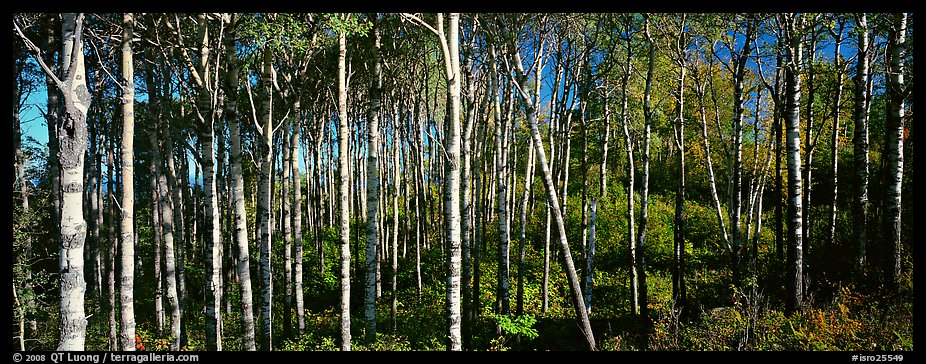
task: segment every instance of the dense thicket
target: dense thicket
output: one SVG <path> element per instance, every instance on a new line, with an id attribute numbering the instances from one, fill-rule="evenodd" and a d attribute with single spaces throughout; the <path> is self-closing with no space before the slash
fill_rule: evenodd
<path id="1" fill-rule="evenodd" d="M 21 350 L 666 350 L 829 350 L 912 349 L 913 38 L 914 14 L 482 14 L 313 14 L 307 13 L 99 14 L 14 14 L 13 215 L 13 345 Z"/>

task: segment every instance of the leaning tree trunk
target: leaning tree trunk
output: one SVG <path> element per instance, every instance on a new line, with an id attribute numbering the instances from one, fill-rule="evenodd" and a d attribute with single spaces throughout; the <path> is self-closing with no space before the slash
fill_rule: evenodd
<path id="1" fill-rule="evenodd" d="M 135 243 L 134 234 L 134 118 L 134 75 L 132 41 L 133 36 L 134 17 L 131 12 L 123 15 L 122 67 L 123 89 L 122 103 L 123 107 L 123 122 L 121 154 L 122 161 L 121 218 L 120 240 L 121 252 L 120 258 L 121 266 L 120 284 L 121 332 L 120 351 L 135 351 L 134 279 L 134 262 L 135 258 L 134 247 Z"/>
<path id="2" fill-rule="evenodd" d="M 509 48 L 511 59 L 516 68 L 516 75 L 512 78 L 516 85 L 524 108 L 528 117 L 532 146 L 536 149 L 537 161 L 542 170 L 544 184 L 546 189 L 549 202 L 551 206 L 560 206 L 553 181 L 552 174 L 549 169 L 538 126 L 536 104 L 531 101 L 531 96 L 526 92 L 527 76 L 524 71 L 520 55 L 515 48 Z M 590 350 L 596 351 L 597 347 L 584 303 L 584 297 L 581 286 L 569 247 L 562 214 L 559 209 L 553 209 L 555 224 L 559 234 L 559 238 L 564 257 L 566 272 L 572 293 L 581 330 Z"/>
<path id="3" fill-rule="evenodd" d="M 531 195 L 533 181 L 534 177 L 535 159 L 535 150 L 528 145 L 527 165 L 525 168 L 524 187 L 520 210 L 519 256 L 518 263 L 518 277 L 516 299 L 516 312 L 518 316 L 523 315 L 524 309 L 524 290 L 525 268 L 525 257 L 526 253 L 525 248 L 527 241 L 526 231 L 529 199 Z M 542 61 L 543 57 L 541 48 L 537 57 L 541 60 L 535 68 L 535 78 L 540 80 L 543 67 Z M 540 100 L 541 85 L 539 82 L 534 85 L 533 103 L 538 106 Z M 587 299 L 590 304 L 590 291 L 586 291 Z M 590 281 L 585 284 L 591 284 Z"/>

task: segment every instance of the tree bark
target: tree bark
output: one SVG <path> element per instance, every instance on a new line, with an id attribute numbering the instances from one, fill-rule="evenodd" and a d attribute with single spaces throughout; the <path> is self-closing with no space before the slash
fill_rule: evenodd
<path id="1" fill-rule="evenodd" d="M 338 32 L 339 55 L 338 60 L 338 117 L 339 121 L 338 144 L 339 201 L 340 225 L 340 287 L 341 291 L 340 298 L 340 327 L 341 351 L 351 351 L 350 316 L 350 241 L 349 237 L 350 231 L 349 219 L 350 209 L 349 201 L 350 197 L 349 142 L 350 131 L 347 110 L 346 63 L 346 31 L 342 30 Z"/>
<path id="2" fill-rule="evenodd" d="M 225 36 L 228 70 L 225 81 L 225 91 L 229 98 L 225 112 L 229 125 L 229 138 L 230 142 L 229 157 L 231 180 L 234 239 L 237 243 L 238 257 L 236 264 L 240 289 L 242 324 L 242 338 L 244 349 L 250 351 L 256 351 L 253 305 L 253 292 L 250 271 L 250 259 L 247 214 L 245 205 L 244 184 L 242 169 L 241 140 L 240 120 L 236 103 L 239 86 L 239 69 L 236 48 L 236 25 L 238 18 L 237 13 L 230 13 L 228 32 Z"/>
<path id="3" fill-rule="evenodd" d="M 547 160 L 540 135 L 537 119 L 537 109 L 526 89 L 527 75 L 524 71 L 521 58 L 516 47 L 509 47 L 508 52 L 512 62 L 516 68 L 513 80 L 521 98 L 522 104 L 528 117 L 532 142 L 532 147 L 536 148 L 536 152 L 541 168 L 549 202 L 552 206 L 560 206 L 553 182 L 552 175 L 547 165 Z M 589 350 L 596 351 L 597 347 L 590 324 L 587 310 L 585 308 L 583 294 L 569 247 L 562 215 L 558 209 L 554 213 L 554 220 L 558 231 L 566 265 L 565 269 L 573 296 L 581 331 L 587 343 Z"/>
<path id="4" fill-rule="evenodd" d="M 380 188 L 379 173 L 379 116 L 382 105 L 382 68 L 380 50 L 380 32 L 377 19 L 370 34 L 373 39 L 373 57 L 372 61 L 373 77 L 369 92 L 370 104 L 368 112 L 367 143 L 367 179 L 366 183 L 367 217 L 366 227 L 365 294 L 364 306 L 365 340 L 368 344 L 372 344 L 376 337 L 376 320 L 375 303 L 377 245 L 379 228 L 379 219 L 378 221 Z"/>
<path id="5" fill-rule="evenodd" d="M 641 315 L 640 298 L 639 294 L 641 281 L 640 277 L 640 267 L 637 263 L 637 257 L 640 253 L 637 246 L 634 199 L 635 193 L 635 164 L 633 143 L 629 125 L 628 91 L 632 69 L 632 38 L 627 36 L 627 56 L 621 86 L 621 119 L 627 159 L 627 166 L 626 170 L 627 178 L 626 192 L 627 204 L 627 225 L 629 248 L 631 259 L 629 272 L 631 287 L 631 313 L 635 315 Z"/>
<path id="6" fill-rule="evenodd" d="M 800 311 L 803 300 L 803 251 L 801 167 L 800 140 L 800 73 L 802 50 L 802 43 L 799 35 L 802 19 L 800 15 L 788 14 L 780 16 L 785 25 L 785 36 L 783 40 L 786 45 L 785 84 L 785 94 L 786 104 L 785 111 L 789 193 L 788 210 L 789 230 L 788 241 L 789 245 L 788 258 L 786 309 L 789 313 Z"/>
<path id="7" fill-rule="evenodd" d="M 649 31 L 649 18 L 647 17 L 643 27 L 648 43 L 648 67 L 644 92 L 643 109 L 645 122 L 643 139 L 644 145 L 642 160 L 642 184 L 640 217 L 636 240 L 636 248 L 631 250 L 632 265 L 636 265 L 638 280 L 637 290 L 631 292 L 638 304 L 638 308 L 636 311 L 645 322 L 648 318 L 648 289 L 646 281 L 645 248 L 645 240 L 647 229 L 648 215 L 650 150 L 651 138 L 651 130 L 653 123 L 653 115 L 651 103 L 652 85 L 655 66 L 655 46 Z M 644 337 L 644 342 L 648 341 Z"/>
<path id="8" fill-rule="evenodd" d="M 272 109 L 273 105 L 272 86 L 273 68 L 272 70 L 273 55 L 271 50 L 265 49 L 261 75 L 261 80 L 266 97 L 261 112 L 261 120 L 260 141 L 261 149 L 260 173 L 257 214 L 260 227 L 260 268 L 262 297 L 260 308 L 261 331 L 260 346 L 262 351 L 269 351 L 273 349 L 272 334 L 272 296 L 271 249 L 273 228 L 271 219 L 272 209 L 272 191 L 271 178 L 272 174 L 273 142 Z"/>
<path id="9" fill-rule="evenodd" d="M 132 13 L 123 14 L 122 67 L 122 85 L 123 91 L 122 102 L 123 106 L 122 111 L 123 123 L 121 152 L 122 164 L 121 215 L 121 237 L 120 241 L 121 251 L 120 259 L 121 265 L 120 285 L 121 327 L 121 336 L 120 347 L 122 351 L 135 351 L 134 279 L 134 262 L 135 258 L 134 247 L 134 136 L 134 75 L 132 43 L 134 22 L 134 17 Z"/>
<path id="10" fill-rule="evenodd" d="M 908 17 L 907 12 L 891 15 L 891 28 L 889 32 L 888 55 L 889 66 L 886 90 L 888 97 L 885 125 L 886 137 L 885 135 L 886 178 L 885 182 L 886 198 L 884 204 L 884 241 L 891 256 L 886 260 L 887 265 L 885 269 L 888 287 L 895 292 L 899 290 L 901 282 L 902 257 L 901 220 L 901 202 L 904 166 L 905 114 L 905 100 L 909 92 L 904 78 L 905 64 L 908 48 L 906 37 Z"/>
<path id="11" fill-rule="evenodd" d="M 856 235 L 856 268 L 858 272 L 864 272 L 868 263 L 867 253 L 868 237 L 868 217 L 869 203 L 868 195 L 869 173 L 869 129 L 868 125 L 870 96 L 868 92 L 869 74 L 869 31 L 866 14 L 862 13 L 856 16 L 857 30 L 857 42 L 856 75 L 854 79 L 855 87 L 854 133 L 853 138 L 853 166 L 855 173 L 855 190 L 853 196 L 853 223 Z"/>
<path id="12" fill-rule="evenodd" d="M 157 131 L 151 131 L 148 136 L 152 147 L 152 163 L 157 181 L 157 188 L 161 213 L 160 221 L 163 238 L 165 275 L 167 300 L 171 309 L 170 314 L 170 350 L 175 351 L 180 349 L 180 342 L 181 320 L 176 271 L 177 265 L 174 246 L 174 208 L 167 177 L 163 171 L 159 140 Z M 166 135 L 169 131 L 166 120 L 161 119 L 161 96 L 156 89 L 149 97 L 151 107 L 156 108 L 154 115 L 157 120 L 157 127 Z M 156 84 L 149 70 L 148 82 L 149 88 Z M 171 138 L 165 138 L 164 148 L 172 148 L 171 144 L 167 142 Z"/>
<path id="13" fill-rule="evenodd" d="M 459 42 L 459 13 L 449 13 L 449 33 L 447 39 L 442 39 L 448 49 L 444 54 L 444 62 L 447 69 L 449 112 L 447 132 L 447 162 L 445 166 L 445 198 L 446 220 L 445 224 L 448 254 L 447 303 L 449 327 L 448 338 L 448 351 L 462 351 L 461 318 L 461 270 L 462 266 L 461 247 L 460 177 L 461 169 L 461 158 L 460 154 L 462 129 L 460 120 L 461 108 L 461 76 Z M 438 15 L 439 32 L 443 34 L 443 21 L 442 16 Z"/>
<path id="14" fill-rule="evenodd" d="M 293 255 L 293 268 L 294 296 L 297 324 L 298 334 L 302 335 L 305 330 L 304 295 L 303 290 L 303 254 L 302 209 L 301 174 L 298 162 L 299 148 L 301 129 L 300 121 L 302 120 L 301 104 L 298 97 L 294 104 L 294 113 L 295 117 L 293 127 L 290 145 L 292 149 L 291 154 L 293 159 L 292 164 L 292 172 L 294 196 L 293 211 L 292 221 L 294 238 Z M 308 168 L 308 162 L 305 167 Z"/>
<path id="15" fill-rule="evenodd" d="M 833 101 L 833 123 L 831 137 L 831 145 L 832 149 L 830 161 L 831 167 L 831 178 L 833 191 L 832 195 L 828 225 L 827 235 L 824 241 L 829 242 L 836 242 L 836 232 L 837 204 L 839 188 L 838 169 L 840 117 L 839 109 L 843 90 L 843 67 L 840 61 L 841 56 L 840 51 L 842 43 L 844 24 L 841 20 L 837 20 L 839 23 L 838 30 L 831 32 L 835 39 L 834 57 L 833 64 L 836 74 L 836 78 L 835 93 Z"/>
<path id="16" fill-rule="evenodd" d="M 500 76 L 494 80 L 495 82 L 491 89 L 496 93 L 494 98 L 495 124 L 495 159 L 497 202 L 497 216 L 499 227 L 498 280 L 497 293 L 499 304 L 498 314 L 509 315 L 509 285 L 508 280 L 509 276 L 507 263 L 510 243 L 510 235 L 507 216 L 507 196 L 507 177 L 505 165 L 507 158 L 504 146 L 505 134 L 505 126 L 509 121 L 502 119 L 501 105 Z M 494 47 L 490 46 L 490 51 L 493 55 L 491 61 L 493 73 L 498 74 L 496 57 Z"/>
<path id="17" fill-rule="evenodd" d="M 65 13 L 62 17 L 62 49 L 59 60 L 62 80 L 56 80 L 56 86 L 63 96 L 63 112 L 55 122 L 57 139 L 59 144 L 57 169 L 60 177 L 59 193 L 60 199 L 59 230 L 61 243 L 59 254 L 60 290 L 60 304 L 59 339 L 57 351 L 83 351 L 85 346 L 87 320 L 84 314 L 84 302 L 86 287 L 84 276 L 84 259 L 83 254 L 86 230 L 82 204 L 84 151 L 87 147 L 87 112 L 90 105 L 90 95 L 87 89 L 83 50 L 83 14 Z"/>

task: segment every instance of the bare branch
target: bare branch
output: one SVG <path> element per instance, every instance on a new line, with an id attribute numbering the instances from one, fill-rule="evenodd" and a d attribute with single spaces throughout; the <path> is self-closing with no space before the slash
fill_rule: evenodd
<path id="1" fill-rule="evenodd" d="M 59 88 L 63 89 L 63 83 L 46 64 L 40 55 L 43 52 L 29 39 L 24 35 L 18 24 L 14 20 L 14 28 L 16 31 L 18 36 L 22 39 L 24 43 L 32 52 L 33 57 L 41 67 L 46 74 L 51 78 Z"/>

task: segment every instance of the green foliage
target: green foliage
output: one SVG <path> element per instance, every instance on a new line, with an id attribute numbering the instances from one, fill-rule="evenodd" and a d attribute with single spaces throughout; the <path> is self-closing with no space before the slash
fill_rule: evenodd
<path id="1" fill-rule="evenodd" d="M 334 32 L 345 32 L 348 37 L 355 34 L 364 34 L 370 30 L 373 25 L 370 20 L 353 14 L 324 14 L 325 25 Z"/>
<path id="2" fill-rule="evenodd" d="M 521 335 L 529 339 L 535 339 L 538 335 L 537 330 L 532 327 L 537 321 L 535 317 L 529 314 L 518 316 L 513 319 L 509 316 L 501 315 L 492 315 L 501 329 L 504 335 L 512 336 L 517 335 Z"/>

